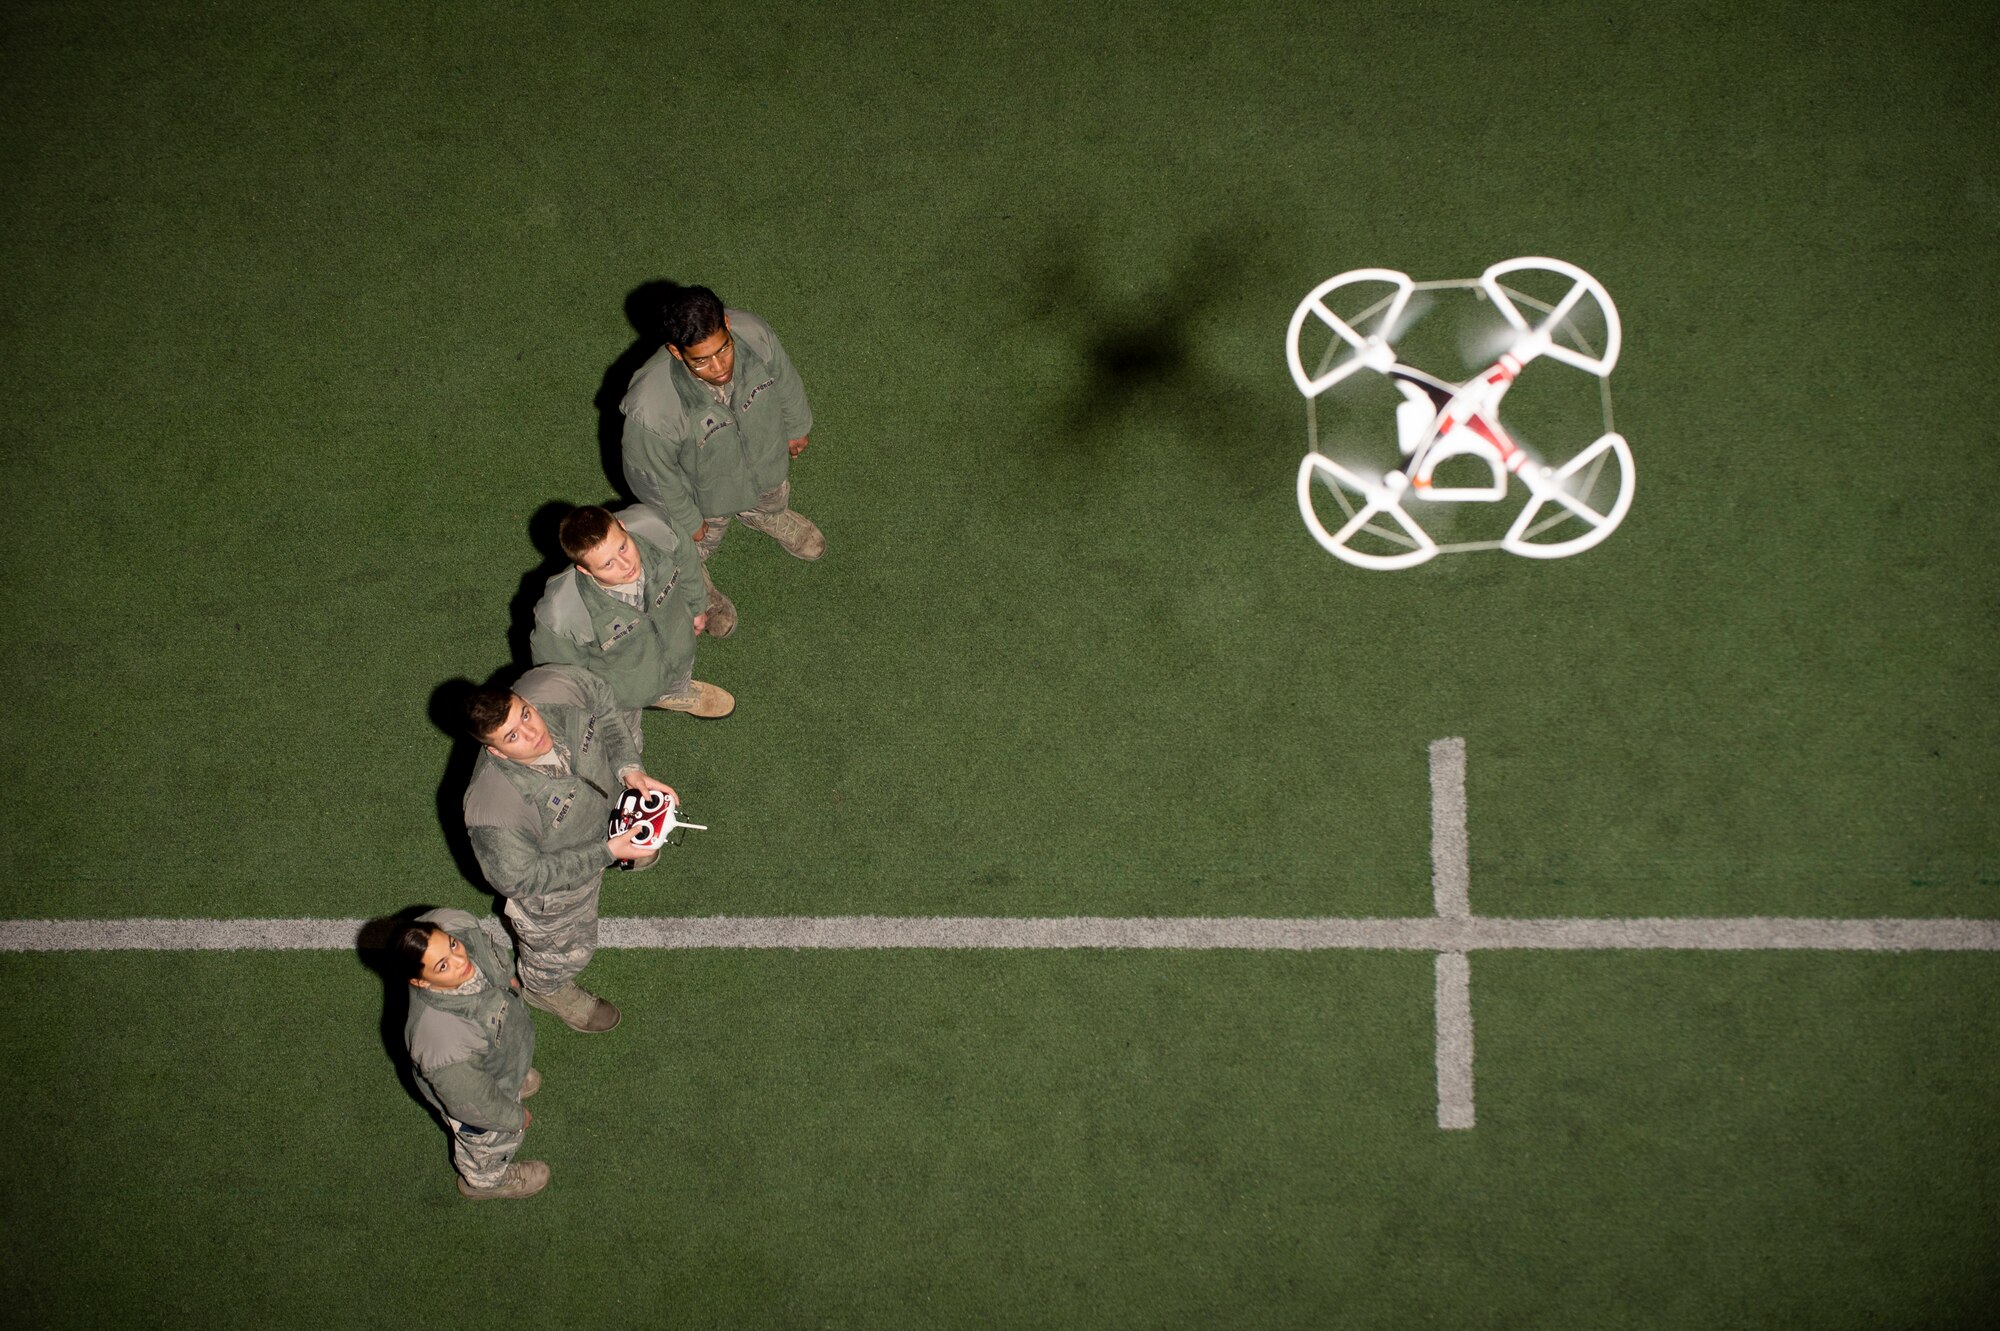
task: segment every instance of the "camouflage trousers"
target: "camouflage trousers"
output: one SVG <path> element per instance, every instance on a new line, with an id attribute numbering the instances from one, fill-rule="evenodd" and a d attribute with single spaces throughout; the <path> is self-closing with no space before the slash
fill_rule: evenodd
<path id="1" fill-rule="evenodd" d="M 603 875 L 600 871 L 583 884 L 534 896 L 507 899 L 503 908 L 516 937 L 518 973 L 525 988 L 541 994 L 552 993 L 577 977 L 589 961 L 597 946 L 599 898 Z"/>
<path id="2" fill-rule="evenodd" d="M 789 510 L 789 479 L 774 490 L 761 494 L 755 509 L 718 517 L 703 516 L 702 521 L 706 529 L 702 539 L 695 544 L 702 562 L 705 580 L 707 561 L 718 546 L 732 520 L 740 520 L 753 530 L 767 531 L 773 522 Z"/>
<path id="3" fill-rule="evenodd" d="M 483 1130 L 475 1126 L 465 1125 L 446 1115 L 445 1120 L 451 1132 L 454 1165 L 467 1184 L 474 1188 L 489 1189 L 502 1186 L 507 1168 L 525 1139 L 525 1131 Z"/>

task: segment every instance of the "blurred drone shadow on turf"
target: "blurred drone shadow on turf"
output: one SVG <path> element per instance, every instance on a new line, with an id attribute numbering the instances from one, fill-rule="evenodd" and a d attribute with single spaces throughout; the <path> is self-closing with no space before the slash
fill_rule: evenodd
<path id="1" fill-rule="evenodd" d="M 1162 280 L 1137 291 L 1121 291 L 1085 261 L 1087 227 L 1053 228 L 1011 283 L 1017 311 L 1009 332 L 1028 335 L 1068 353 L 1079 372 L 1073 385 L 1037 410 L 1024 434 L 1029 453 L 1045 469 L 1080 478 L 1104 470 L 1139 431 L 1179 446 L 1168 462 L 1195 464 L 1226 477 L 1262 471 L 1296 452 L 1298 432 L 1290 421 L 1259 421 L 1259 387 L 1283 362 L 1275 351 L 1267 365 L 1239 366 L 1229 349 L 1255 320 L 1259 293 L 1271 286 L 1240 229 L 1217 229 L 1189 240 Z M 1277 341 L 1253 328 L 1247 344 L 1258 348 Z"/>

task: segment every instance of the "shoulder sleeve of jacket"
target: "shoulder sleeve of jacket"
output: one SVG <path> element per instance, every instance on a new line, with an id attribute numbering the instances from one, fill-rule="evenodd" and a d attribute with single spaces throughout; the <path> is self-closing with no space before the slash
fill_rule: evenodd
<path id="1" fill-rule="evenodd" d="M 681 542 L 668 522 L 657 512 L 645 503 L 618 510 L 614 515 L 630 532 L 657 547 L 661 552 L 671 554 Z"/>
<path id="2" fill-rule="evenodd" d="M 577 581 L 578 575 L 574 567 L 569 567 L 548 579 L 544 592 L 534 608 L 533 617 L 536 624 L 577 642 L 588 643 L 594 641 L 594 630 L 588 609 Z"/>
<path id="3" fill-rule="evenodd" d="M 619 409 L 626 419 L 621 434 L 621 461 L 626 483 L 636 497 L 662 514 L 675 528 L 692 533 L 703 520 L 689 479 L 682 471 L 679 452 L 688 439 L 687 414 L 674 383 L 672 353 L 664 346 L 634 376 Z"/>
<path id="4" fill-rule="evenodd" d="M 802 381 L 774 330 L 765 321 L 748 311 L 731 309 L 725 312 L 729 315 L 731 332 L 771 366 L 776 386 L 785 436 L 790 440 L 808 435 L 812 425 L 812 414 Z"/>
<path id="5" fill-rule="evenodd" d="M 428 1079 L 441 1067 L 468 1059 L 483 1050 L 488 1042 L 477 1025 L 465 1018 L 414 999 L 424 1007 L 413 1026 L 409 1042 L 409 1052 L 415 1067 Z"/>
<path id="6" fill-rule="evenodd" d="M 725 312 L 731 335 L 741 340 L 761 358 L 769 359 L 779 345 L 775 332 L 767 322 L 752 312 L 743 309 L 728 307 Z"/>
<path id="7" fill-rule="evenodd" d="M 436 908 L 417 917 L 418 922 L 433 924 L 451 933 L 462 935 L 467 929 L 478 930 L 477 920 L 468 912 L 452 908 Z"/>
<path id="8" fill-rule="evenodd" d="M 495 941 L 494 937 L 475 921 L 469 929 L 459 935 L 467 947 L 469 955 L 493 983 L 505 988 L 511 984 L 515 973 L 515 955 L 511 948 Z"/>
<path id="9" fill-rule="evenodd" d="M 550 580 L 548 589 L 535 608 L 529 642 L 530 657 L 537 666 L 560 664 L 587 668 L 598 650 L 588 609 L 573 574 L 567 572 Z"/>
<path id="10" fill-rule="evenodd" d="M 620 404 L 620 411 L 625 418 L 667 441 L 678 442 L 686 433 L 687 415 L 671 377 L 674 359 L 670 350 L 663 346 L 636 371 Z"/>
<path id="11" fill-rule="evenodd" d="M 561 706 L 582 707 L 594 713 L 616 709 L 615 699 L 608 685 L 592 671 L 575 665 L 537 666 L 522 676 L 512 691 L 538 707 Z"/>
<path id="12" fill-rule="evenodd" d="M 540 833 L 540 823 L 534 811 L 516 788 L 494 764 L 490 756 L 482 752 L 475 766 L 475 771 L 462 802 L 462 809 L 467 827 L 488 826 L 522 831 L 532 836 Z"/>

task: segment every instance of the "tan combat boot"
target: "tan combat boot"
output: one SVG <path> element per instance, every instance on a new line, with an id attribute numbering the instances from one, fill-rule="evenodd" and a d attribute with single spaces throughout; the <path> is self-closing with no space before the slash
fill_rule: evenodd
<path id="1" fill-rule="evenodd" d="M 518 1095 L 518 1099 L 523 1100 L 534 1095 L 542 1087 L 542 1077 L 538 1070 L 531 1068 L 525 1077 Z"/>
<path id="2" fill-rule="evenodd" d="M 790 508 L 767 520 L 762 527 L 788 554 L 805 561 L 817 560 L 824 554 L 826 544 L 824 536 L 814 523 Z"/>
<path id="3" fill-rule="evenodd" d="M 500 1185 L 485 1190 L 470 1186 L 462 1176 L 458 1180 L 458 1188 L 462 1196 L 474 1200 L 519 1199 L 533 1196 L 548 1185 L 551 1170 L 546 1162 L 538 1160 L 517 1160 L 508 1165 Z"/>
<path id="4" fill-rule="evenodd" d="M 718 686 L 697 680 L 690 680 L 690 693 L 680 696 L 663 696 L 648 705 L 656 709 L 680 712 L 699 718 L 711 719 L 728 716 L 734 710 L 735 700 L 732 694 Z"/>
<path id="5" fill-rule="evenodd" d="M 523 995 L 529 1006 L 552 1013 L 572 1029 L 584 1033 L 599 1033 L 608 1031 L 618 1025 L 622 1015 L 617 1007 L 599 998 L 572 981 L 550 994 L 523 988 Z"/>
<path id="6" fill-rule="evenodd" d="M 708 590 L 705 631 L 708 636 L 719 638 L 728 637 L 736 627 L 738 619 L 736 608 L 731 600 L 711 584 Z"/>

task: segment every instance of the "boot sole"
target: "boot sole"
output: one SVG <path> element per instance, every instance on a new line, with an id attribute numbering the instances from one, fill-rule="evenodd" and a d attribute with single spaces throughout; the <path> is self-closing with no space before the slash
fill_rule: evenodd
<path id="1" fill-rule="evenodd" d="M 706 711 L 693 707 L 664 706 L 658 703 L 648 704 L 647 709 L 691 716 L 700 719 L 719 719 L 733 714 L 736 704 L 732 697 L 729 707 L 719 711 L 710 710 Z"/>

